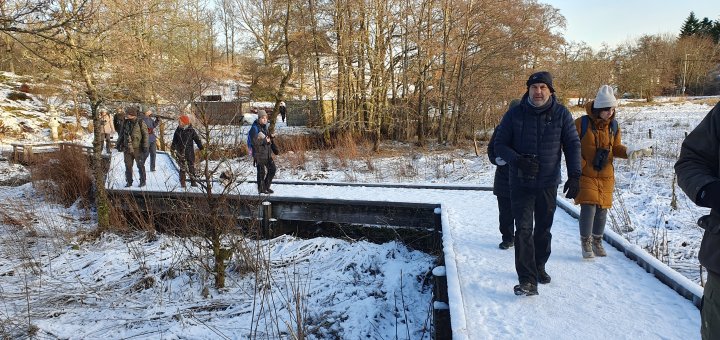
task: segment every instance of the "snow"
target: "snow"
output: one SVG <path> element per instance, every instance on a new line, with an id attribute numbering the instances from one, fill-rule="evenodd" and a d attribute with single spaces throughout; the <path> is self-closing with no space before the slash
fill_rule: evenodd
<path id="1" fill-rule="evenodd" d="M 303 316 L 312 329 L 311 338 L 429 338 L 427 317 L 432 307 L 430 288 L 422 283 L 431 272 L 446 273 L 454 339 L 552 338 L 557 339 L 635 338 L 699 339 L 700 316 L 696 307 L 609 245 L 607 257 L 585 260 L 581 258 L 577 220 L 561 209 L 556 211 L 553 229 L 553 251 L 547 266 L 553 282 L 539 287 L 539 297 L 516 297 L 511 288 L 517 283 L 513 250 L 500 250 L 495 196 L 479 188 L 491 186 L 493 169 L 484 155 L 476 156 L 463 149 L 436 148 L 420 153 L 391 152 L 382 158 L 350 160 L 342 167 L 326 152 L 309 151 L 305 168 L 290 167 L 288 153 L 278 156 L 279 172 L 274 196 L 441 203 L 445 268 L 435 268 L 432 257 L 392 242 L 380 246 L 365 242 L 323 238 L 304 240 L 286 236 L 264 241 L 243 240 L 249 249 L 261 249 L 271 268 L 267 275 L 244 272 L 241 259 L 232 259 L 226 289 L 214 290 L 196 257 L 203 252 L 194 239 L 141 234 L 122 237 L 104 233 L 100 239 L 80 241 L 76 236 L 94 228 L 92 221 L 80 208 L 52 205 L 29 184 L 0 189 L 0 288 L 2 332 L 19 336 L 29 320 L 45 338 L 247 338 L 252 334 L 260 338 L 291 338 L 295 294 L 301 291 Z M 665 273 L 701 295 L 697 255 L 702 233 L 694 221 L 709 210 L 697 207 L 674 185 L 672 168 L 685 132 L 689 132 L 712 107 L 702 103 L 684 102 L 664 104 L 621 107 L 617 115 L 625 145 L 653 145 L 654 155 L 632 162 L 616 160 L 616 197 L 608 223 L 608 235 L 657 265 Z M 148 187 L 133 187 L 129 190 L 179 190 L 171 158 L 158 154 L 158 172 L 148 172 Z M 410 183 L 424 186 L 423 190 L 395 187 L 278 184 L 282 181 L 309 180 L 364 183 Z M 124 171 L 121 158 L 114 153 L 108 187 L 124 188 Z M 245 158 L 228 165 L 243 178 L 253 178 L 253 170 Z M 0 175 L 9 176 L 25 171 L 0 160 Z M 446 190 L 438 185 L 478 186 L 478 190 Z M 238 193 L 255 193 L 253 183 L 240 184 Z M 294 133 L 291 127 L 278 126 L 277 134 Z M 671 207 L 673 191 L 677 197 L 678 210 Z M 657 248 L 659 260 L 646 252 Z"/>

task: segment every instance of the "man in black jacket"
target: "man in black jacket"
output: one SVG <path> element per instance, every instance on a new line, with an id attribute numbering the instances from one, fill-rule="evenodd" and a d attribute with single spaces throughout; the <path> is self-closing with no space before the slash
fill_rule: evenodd
<path id="1" fill-rule="evenodd" d="M 706 267 L 708 273 L 701 310 L 701 333 L 703 340 L 720 339 L 720 103 L 718 103 L 689 135 L 683 141 L 679 158 L 675 165 L 675 169 L 679 185 L 689 198 L 699 206 L 711 208 L 710 214 L 700 218 L 697 224 L 705 230 L 698 256 L 701 264 Z"/>
<path id="2" fill-rule="evenodd" d="M 579 180 L 581 173 L 580 143 L 574 121 L 569 111 L 556 100 L 551 75 L 547 72 L 538 72 L 531 75 L 526 83 L 528 90 L 522 98 L 520 104 L 508 110 L 503 117 L 497 131 L 494 145 L 496 154 L 510 165 L 509 174 L 512 213 L 515 220 L 515 265 L 519 282 L 514 288 L 515 295 L 538 295 L 537 283 L 546 284 L 552 280 L 545 267 L 551 252 L 551 229 L 556 208 L 557 187 L 561 182 L 561 152 L 565 155 L 568 178 L 564 188 L 567 198 L 574 198 L 579 190 Z"/>

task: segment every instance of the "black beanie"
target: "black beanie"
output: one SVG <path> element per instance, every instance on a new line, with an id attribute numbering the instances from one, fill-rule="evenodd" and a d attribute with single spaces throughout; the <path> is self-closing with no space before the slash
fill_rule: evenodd
<path id="1" fill-rule="evenodd" d="M 547 85 L 552 93 L 556 92 L 555 91 L 553 87 L 552 81 L 552 76 L 549 72 L 545 71 L 540 71 L 542 72 L 537 72 L 532 74 L 527 81 L 526 84 L 528 88 L 533 84 L 539 83 L 543 83 Z"/>

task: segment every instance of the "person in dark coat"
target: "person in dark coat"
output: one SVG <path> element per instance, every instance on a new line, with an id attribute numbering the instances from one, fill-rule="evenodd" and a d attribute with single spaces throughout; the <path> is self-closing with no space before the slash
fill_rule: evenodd
<path id="1" fill-rule="evenodd" d="M 700 218 L 697 224 L 705 230 L 698 255 L 699 261 L 707 270 L 708 274 L 701 306 L 701 335 L 703 340 L 720 339 L 720 102 L 714 107 L 691 133 L 687 135 L 682 144 L 679 158 L 675 165 L 678 184 L 693 202 L 702 207 L 710 208 L 710 213 Z"/>
<path id="2" fill-rule="evenodd" d="M 124 152 L 124 156 L 126 183 L 126 187 L 130 187 L 133 182 L 133 173 L 132 169 L 133 163 L 136 163 L 139 173 L 140 180 L 139 187 L 144 187 L 146 184 L 146 175 L 144 163 L 145 161 L 145 155 L 148 151 L 148 133 L 147 128 L 142 119 L 136 118 L 140 110 L 136 107 L 131 106 L 126 109 L 124 122 L 120 131 L 117 146 L 118 151 Z"/>
<path id="3" fill-rule="evenodd" d="M 286 116 L 287 111 L 285 102 L 283 101 L 281 101 L 280 104 L 279 109 L 281 116 L 282 122 L 285 122 Z"/>
<path id="4" fill-rule="evenodd" d="M 172 140 L 171 147 L 179 164 L 179 178 L 181 187 L 186 188 L 186 179 L 188 172 L 190 178 L 191 186 L 196 187 L 197 185 L 194 172 L 195 162 L 195 154 L 193 142 L 196 144 L 199 150 L 203 150 L 204 148 L 198 134 L 191 124 L 189 115 L 181 115 L 179 118 L 179 125 L 175 131 Z"/>
<path id="5" fill-rule="evenodd" d="M 550 284 L 551 278 L 545 268 L 551 252 L 551 229 L 556 208 L 557 187 L 561 182 L 561 153 L 565 155 L 568 179 L 563 188 L 567 198 L 573 199 L 578 194 L 581 171 L 580 142 L 573 119 L 567 108 L 559 103 L 555 95 L 551 75 L 547 72 L 538 72 L 531 75 L 526 83 L 528 91 L 523 95 L 520 104 L 505 113 L 498 128 L 494 144 L 496 154 L 509 164 L 509 176 L 512 212 L 515 219 L 515 265 L 519 283 L 514 289 L 516 295 L 538 295 L 537 284 Z"/>
<path id="6" fill-rule="evenodd" d="M 493 194 L 497 197 L 499 216 L 499 229 L 503 239 L 499 245 L 499 249 L 508 249 L 514 246 L 514 219 L 512 215 L 510 196 L 509 175 L 509 167 L 504 160 L 496 155 L 494 148 L 495 137 L 497 132 L 498 127 L 496 127 L 488 143 L 487 152 L 490 162 L 496 166 L 493 188 Z M 509 105 L 510 109 L 519 104 L 520 99 L 513 99 Z"/>
<path id="7" fill-rule="evenodd" d="M 124 122 L 125 118 L 125 112 L 122 107 L 116 107 L 116 112 L 113 116 L 113 121 L 114 129 L 118 134 L 118 138 L 120 137 L 122 126 Z"/>
<path id="8" fill-rule="evenodd" d="M 269 133 L 267 124 L 268 122 L 268 114 L 263 110 L 259 110 L 257 119 L 250 128 L 248 139 L 252 144 L 250 147 L 255 162 L 257 173 L 257 178 L 258 192 L 261 194 L 270 194 L 275 192 L 270 188 L 276 172 L 276 166 L 272 157 L 273 151 L 273 136 Z"/>

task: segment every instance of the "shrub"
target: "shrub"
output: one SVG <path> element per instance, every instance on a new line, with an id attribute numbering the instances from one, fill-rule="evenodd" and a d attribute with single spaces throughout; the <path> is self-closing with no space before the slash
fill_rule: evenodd
<path id="1" fill-rule="evenodd" d="M 87 157 L 78 149 L 62 149 L 58 151 L 37 159 L 30 167 L 31 175 L 31 180 L 35 188 L 46 196 L 51 201 L 69 206 L 80 199 L 83 207 L 88 208 L 92 201 L 91 197 L 92 191 L 92 180 L 91 169 Z"/>

